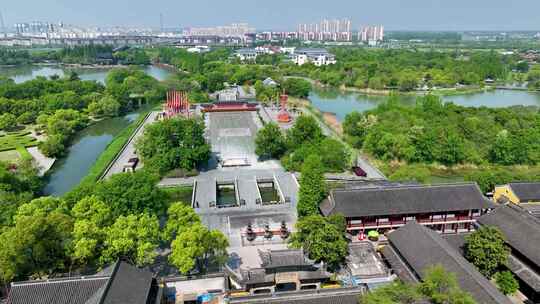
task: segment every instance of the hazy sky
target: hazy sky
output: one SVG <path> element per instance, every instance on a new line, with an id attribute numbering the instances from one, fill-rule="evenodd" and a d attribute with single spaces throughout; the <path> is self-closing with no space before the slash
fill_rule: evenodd
<path id="1" fill-rule="evenodd" d="M 6 25 L 10 26 L 14 23 L 36 20 L 45 21 L 61 21 L 72 24 L 103 26 L 110 25 L 145 26 L 159 27 L 159 13 L 163 14 L 166 27 L 211 26 L 239 22 L 247 22 L 259 29 L 295 29 L 299 22 L 315 22 L 322 18 L 339 18 L 348 17 L 352 20 L 355 30 L 364 24 L 383 24 L 391 30 L 540 30 L 540 0 L 0 0 L 0 11 L 3 13 Z"/>

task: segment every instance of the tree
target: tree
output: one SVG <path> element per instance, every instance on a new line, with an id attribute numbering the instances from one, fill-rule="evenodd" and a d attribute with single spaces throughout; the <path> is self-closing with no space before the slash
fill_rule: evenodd
<path id="1" fill-rule="evenodd" d="M 458 284 L 455 274 L 447 272 L 442 265 L 436 265 L 426 269 L 423 279 L 418 288 L 421 294 L 428 298 L 433 304 L 474 304 L 476 303 L 472 297 L 466 292 L 461 290 Z"/>
<path id="2" fill-rule="evenodd" d="M 332 267 L 336 267 L 341 264 L 348 253 L 348 246 L 344 235 L 345 229 L 344 220 L 341 215 L 333 215 L 327 218 L 317 215 L 311 215 L 302 218 L 297 222 L 296 227 L 297 232 L 293 233 L 289 241 L 292 247 L 297 248 L 303 248 L 308 253 L 310 258 L 318 262 L 323 261 Z"/>
<path id="3" fill-rule="evenodd" d="M 163 239 L 167 240 L 171 240 L 188 228 L 193 225 L 200 224 L 201 222 L 200 218 L 191 206 L 182 202 L 178 202 L 171 205 L 168 209 L 167 214 L 168 216 L 166 225 L 163 234 Z"/>
<path id="4" fill-rule="evenodd" d="M 157 185 L 159 177 L 144 170 L 133 173 L 124 173 L 116 174 L 105 180 L 98 182 L 94 187 L 92 193 L 110 207 L 113 216 L 125 215 L 142 213 L 159 214 L 164 211 L 166 195 Z"/>
<path id="5" fill-rule="evenodd" d="M 110 226 L 113 220 L 110 208 L 96 196 L 89 196 L 78 202 L 72 209 L 72 214 L 75 219 L 71 254 L 71 258 L 77 263 L 81 265 L 91 265 L 98 261 L 104 248 L 104 242 L 106 238 L 106 227 Z"/>
<path id="6" fill-rule="evenodd" d="M 507 295 L 511 295 L 515 293 L 518 289 L 519 288 L 519 284 L 512 273 L 509 271 L 500 271 L 502 272 L 497 272 L 494 277 L 498 288 L 503 294 Z"/>
<path id="7" fill-rule="evenodd" d="M 516 153 L 513 141 L 506 129 L 498 133 L 495 141 L 489 152 L 490 160 L 494 163 L 498 163 L 504 165 L 511 165 L 515 163 L 516 159 Z M 523 148 L 520 145 L 518 148 L 519 149 Z"/>
<path id="8" fill-rule="evenodd" d="M 312 88 L 312 85 L 306 80 L 298 78 L 288 78 L 283 82 L 282 86 L 286 93 L 292 96 L 298 97 L 301 98 L 306 98 L 309 94 Z"/>
<path id="9" fill-rule="evenodd" d="M 10 113 L 5 113 L 1 115 L 0 116 L 0 130 L 4 130 L 7 131 L 12 130 L 17 127 L 17 120 L 16 116 Z"/>
<path id="10" fill-rule="evenodd" d="M 211 231 L 199 223 L 189 227 L 177 235 L 176 239 L 172 242 L 171 247 L 172 252 L 169 258 L 170 263 L 177 267 L 181 273 L 186 274 L 197 267 L 199 271 L 203 271 L 208 267 L 211 262 L 220 265 L 226 261 L 227 255 L 226 249 L 228 246 L 228 239 L 219 231 L 215 230 Z"/>
<path id="11" fill-rule="evenodd" d="M 418 302 L 421 300 L 421 296 L 414 286 L 404 283 L 400 281 L 394 281 L 393 283 L 377 288 L 373 291 L 363 294 L 360 299 L 360 303 L 365 304 L 392 304 L 396 303 L 405 304 L 413 304 Z"/>
<path id="12" fill-rule="evenodd" d="M 67 260 L 67 249 L 70 238 L 73 225 L 71 218 L 67 215 L 57 210 L 42 209 L 37 206 L 29 206 L 26 210 L 21 212 L 17 217 L 14 227 L 5 228 L 0 236 L 0 278 L 5 283 L 12 281 L 14 279 L 25 279 L 30 275 L 40 278 L 66 268 Z"/>
<path id="13" fill-rule="evenodd" d="M 332 138 L 326 138 L 320 142 L 319 149 L 318 149 L 320 154 L 322 163 L 324 166 L 326 172 L 342 172 L 348 167 L 350 159 L 350 155 L 346 148 L 344 144 L 337 140 Z"/>
<path id="14" fill-rule="evenodd" d="M 159 224 L 158 220 L 155 216 L 151 216 L 147 214 L 142 214 L 138 215 L 119 216 L 114 224 L 106 229 L 106 237 L 104 243 L 104 250 L 100 260 L 103 265 L 114 261 L 120 258 L 124 258 L 134 264 L 141 266 L 151 264 L 157 255 L 156 250 L 158 246 L 159 238 Z"/>
<path id="15" fill-rule="evenodd" d="M 489 278 L 496 272 L 499 267 L 506 265 L 509 254 L 509 249 L 505 244 L 505 238 L 502 232 L 498 228 L 490 226 L 482 226 L 482 227 L 466 237 L 465 240 L 465 257 L 473 264 L 474 264 L 483 275 Z"/>
<path id="16" fill-rule="evenodd" d="M 311 116 L 307 115 L 303 115 L 298 117 L 294 125 L 289 131 L 287 135 L 287 139 L 290 147 L 294 149 L 299 147 L 304 144 L 309 143 L 318 143 L 322 139 L 323 135 L 319 125 L 315 119 Z"/>
<path id="17" fill-rule="evenodd" d="M 145 163 L 145 167 L 148 167 L 162 174 L 177 168 L 188 170 L 194 169 L 197 165 L 207 161 L 210 155 L 210 147 L 206 142 L 204 136 L 204 125 L 200 120 L 190 119 L 176 118 L 161 121 L 150 125 L 145 128 L 143 136 L 138 139 L 136 143 L 137 152 Z"/>
<path id="18" fill-rule="evenodd" d="M 327 187 L 323 172 L 321 159 L 316 155 L 310 155 L 306 160 L 302 168 L 300 180 L 299 198 L 297 208 L 297 212 L 299 217 L 319 214 L 319 204 L 325 197 L 327 193 Z"/>
<path id="19" fill-rule="evenodd" d="M 263 128 L 258 131 L 255 141 L 256 147 L 256 154 L 262 157 L 275 158 L 279 159 L 286 151 L 286 140 L 278 125 L 274 123 L 268 123 Z"/>
<path id="20" fill-rule="evenodd" d="M 65 137 L 61 135 L 51 135 L 44 141 L 39 143 L 38 148 L 39 146 L 39 149 L 45 156 L 50 157 L 56 157 L 60 156 L 64 153 L 66 148 L 64 144 L 65 140 Z"/>
<path id="21" fill-rule="evenodd" d="M 98 101 L 93 102 L 88 105 L 88 111 L 92 116 L 97 117 L 106 116 L 113 117 L 118 115 L 121 107 L 121 105 L 114 97 L 110 96 L 105 96 Z"/>

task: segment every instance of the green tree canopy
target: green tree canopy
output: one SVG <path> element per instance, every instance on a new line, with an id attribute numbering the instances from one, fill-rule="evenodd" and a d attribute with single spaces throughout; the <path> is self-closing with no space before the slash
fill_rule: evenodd
<path id="1" fill-rule="evenodd" d="M 327 193 L 327 187 L 323 172 L 323 165 L 320 158 L 316 155 L 310 155 L 306 160 L 301 171 L 299 195 L 297 208 L 298 216 L 300 217 L 319 214 L 319 204 L 325 197 Z"/>
<path id="2" fill-rule="evenodd" d="M 193 208 L 189 205 L 181 202 L 171 204 L 167 212 L 168 217 L 166 225 L 164 229 L 164 233 L 163 238 L 169 241 L 175 238 L 179 234 L 193 225 L 196 225 L 201 223 L 200 217 L 196 213 Z"/>
<path id="3" fill-rule="evenodd" d="M 114 216 L 123 215 L 136 214 L 145 212 L 153 214 L 161 214 L 164 210 L 166 195 L 162 190 L 157 187 L 159 177 L 143 170 L 132 173 L 124 173 L 116 174 L 105 180 L 98 182 L 92 190 L 93 194 L 109 206 Z"/>
<path id="4" fill-rule="evenodd" d="M 489 278 L 502 266 L 507 264 L 509 253 L 509 249 L 505 243 L 505 238 L 502 232 L 498 228 L 490 226 L 482 226 L 482 227 L 466 237 L 465 240 L 465 256 L 471 263 L 475 265 L 482 274 Z"/>
<path id="5" fill-rule="evenodd" d="M 455 274 L 446 271 L 442 265 L 434 265 L 426 270 L 422 283 L 420 283 L 419 289 L 420 293 L 429 299 L 433 304 L 474 304 L 476 303 L 472 297 L 466 292 L 461 290 L 460 286 L 458 284 Z"/>
<path id="6" fill-rule="evenodd" d="M 157 250 L 159 239 L 159 224 L 158 220 L 155 216 L 151 216 L 147 214 L 134 215 L 121 216 L 117 218 L 113 225 L 106 229 L 106 237 L 104 243 L 105 249 L 101 257 L 101 262 L 104 264 L 112 262 L 120 258 L 126 259 L 132 263 L 140 266 L 151 264 L 157 255 L 156 248 Z"/>
<path id="7" fill-rule="evenodd" d="M 186 274 L 196 268 L 200 271 L 205 271 L 209 266 L 222 264 L 226 261 L 227 255 L 226 249 L 228 245 L 228 239 L 219 231 L 215 230 L 211 231 L 200 224 L 196 224 L 188 227 L 181 232 L 171 244 L 172 251 L 168 261 L 177 268 L 182 274 Z"/>
<path id="8" fill-rule="evenodd" d="M 174 118 L 161 121 L 150 125 L 145 128 L 143 136 L 137 140 L 136 145 L 138 153 L 142 158 L 146 167 L 153 169 L 162 174 L 177 168 L 188 170 L 194 169 L 197 165 L 207 161 L 210 155 L 210 149 L 204 138 L 204 126 L 201 121 L 193 119 Z"/>
<path id="9" fill-rule="evenodd" d="M 316 120 L 312 116 L 306 115 L 302 115 L 296 119 L 293 127 L 289 131 L 287 135 L 287 139 L 291 148 L 297 148 L 304 144 L 311 143 L 318 143 L 323 137 L 323 135 L 319 125 Z"/>
<path id="10" fill-rule="evenodd" d="M 343 217 L 339 215 L 335 215 L 325 218 L 319 215 L 310 215 L 302 218 L 297 222 L 296 227 L 297 232 L 293 233 L 290 239 L 291 246 L 297 248 L 302 248 L 308 253 L 310 258 L 318 262 L 323 261 L 332 267 L 336 267 L 343 262 L 348 253 L 348 245 L 344 235 L 345 231 L 345 226 Z"/>
<path id="11" fill-rule="evenodd" d="M 279 126 L 274 123 L 268 123 L 263 128 L 258 131 L 255 141 L 256 147 L 255 151 L 258 156 L 262 157 L 275 158 L 279 159 L 286 152 L 287 146 L 285 137 L 281 131 Z"/>

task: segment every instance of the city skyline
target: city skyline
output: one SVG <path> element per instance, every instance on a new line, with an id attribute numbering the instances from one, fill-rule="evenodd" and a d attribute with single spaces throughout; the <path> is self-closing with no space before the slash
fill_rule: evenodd
<path id="1" fill-rule="evenodd" d="M 80 1 L 58 0 L 60 1 L 10 1 L 0 7 L 6 26 L 12 27 L 15 23 L 35 21 L 60 22 L 79 25 L 103 27 L 112 26 L 145 27 L 159 28 L 161 23 L 160 14 L 163 14 L 163 23 L 166 28 L 195 27 L 210 27 L 233 23 L 248 23 L 259 30 L 295 30 L 299 23 L 311 23 L 324 19 L 338 19 L 349 18 L 353 24 L 352 29 L 357 30 L 364 24 L 385 24 L 386 30 L 451 31 L 480 30 L 510 31 L 515 30 L 540 30 L 540 20 L 535 15 L 540 8 L 540 2 L 533 0 L 503 1 L 478 0 L 473 2 L 462 0 L 450 1 L 436 0 L 411 0 L 406 2 L 401 0 L 388 0 L 364 3 L 341 0 L 334 1 L 332 6 L 318 5 L 319 0 L 309 1 L 302 0 L 291 2 L 277 0 L 270 3 L 262 2 L 255 3 L 245 0 L 233 0 L 226 3 L 207 0 L 185 3 L 181 3 L 170 0 L 153 1 L 151 6 L 147 1 L 139 0 L 130 1 L 124 0 L 113 1 L 95 0 L 91 3 Z M 510 13 L 519 11 L 519 18 Z"/>

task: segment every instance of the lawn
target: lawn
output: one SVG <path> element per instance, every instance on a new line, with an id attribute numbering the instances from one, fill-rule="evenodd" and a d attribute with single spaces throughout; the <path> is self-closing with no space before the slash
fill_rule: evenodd
<path id="1" fill-rule="evenodd" d="M 15 150 L 11 150 L 7 151 L 4 151 L 0 152 L 0 161 L 4 161 L 9 162 L 17 161 L 21 159 L 21 155 Z"/>
<path id="2" fill-rule="evenodd" d="M 30 136 L 30 131 L 17 131 L 15 132 L 0 133 L 0 152 L 5 151 L 14 150 L 18 147 L 30 147 L 38 145 L 38 140 Z"/>
<path id="3" fill-rule="evenodd" d="M 31 132 L 27 130 L 19 130 L 21 131 L 7 132 L 0 132 L 0 161 L 7 161 L 16 162 L 22 159 L 32 159 L 32 157 L 26 149 L 28 147 L 37 146 L 38 140 L 31 136 L 30 137 Z"/>

